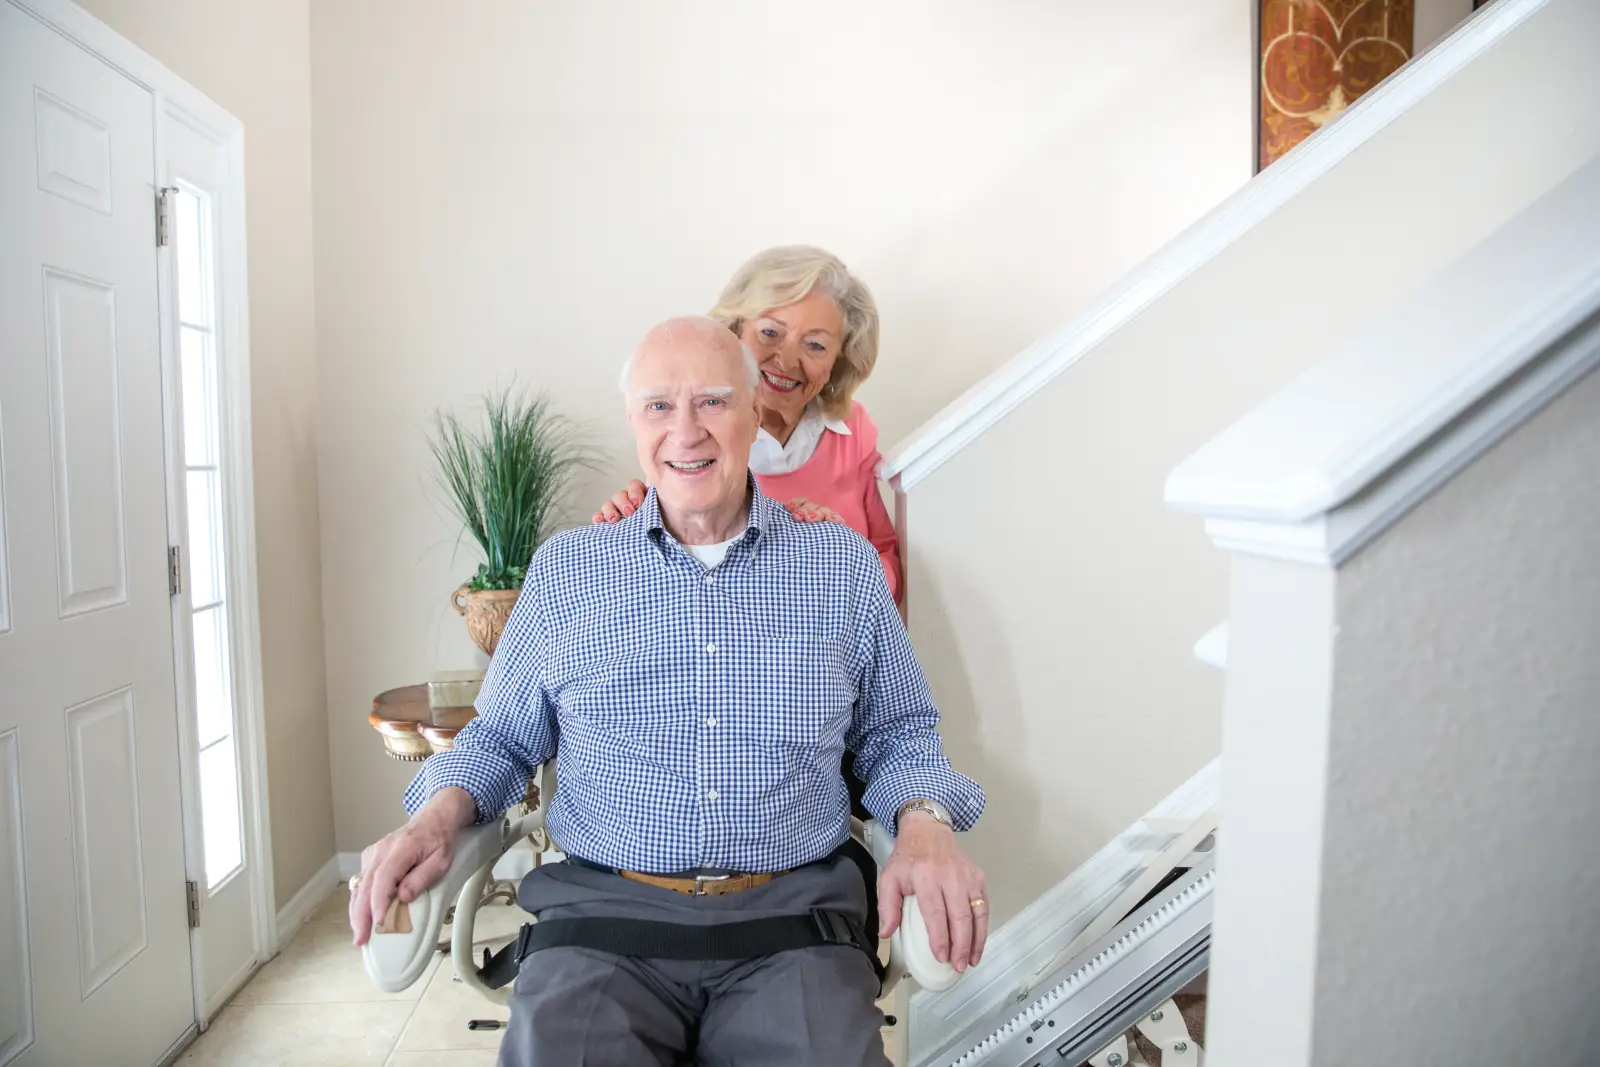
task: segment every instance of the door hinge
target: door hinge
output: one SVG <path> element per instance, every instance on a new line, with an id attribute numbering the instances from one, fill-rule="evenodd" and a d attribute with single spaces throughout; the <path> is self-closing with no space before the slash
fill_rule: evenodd
<path id="1" fill-rule="evenodd" d="M 183 588 L 182 581 L 183 580 L 181 546 L 170 546 L 168 563 L 169 595 L 176 596 L 182 592 Z"/>
<path id="2" fill-rule="evenodd" d="M 158 191 L 157 208 L 157 243 L 159 248 L 169 245 L 171 239 L 173 208 L 173 195 L 178 191 L 176 187 L 163 187 Z"/>
<path id="3" fill-rule="evenodd" d="M 200 896 L 197 882 L 191 880 L 186 882 L 188 923 L 191 929 L 196 929 L 200 927 Z"/>

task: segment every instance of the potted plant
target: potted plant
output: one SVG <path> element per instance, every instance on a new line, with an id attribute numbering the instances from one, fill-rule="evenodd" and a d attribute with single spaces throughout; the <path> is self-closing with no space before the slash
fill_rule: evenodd
<path id="1" fill-rule="evenodd" d="M 435 412 L 436 433 L 429 442 L 449 507 L 478 545 L 485 557 L 475 575 L 452 593 L 452 603 L 465 618 L 470 637 L 491 658 L 522 587 L 525 570 L 538 546 L 555 532 L 575 474 L 595 467 L 595 457 L 574 424 L 551 409 L 543 393 L 530 398 L 508 388 L 484 397 L 482 424 L 470 427 L 454 414 Z"/>

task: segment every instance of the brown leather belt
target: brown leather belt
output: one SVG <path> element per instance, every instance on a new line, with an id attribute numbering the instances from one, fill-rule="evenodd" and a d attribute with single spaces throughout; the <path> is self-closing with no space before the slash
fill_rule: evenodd
<path id="1" fill-rule="evenodd" d="M 736 893 L 762 886 L 789 872 L 737 873 L 701 876 L 665 876 L 633 871 L 621 870 L 616 872 L 626 879 L 694 896 L 717 896 Z"/>

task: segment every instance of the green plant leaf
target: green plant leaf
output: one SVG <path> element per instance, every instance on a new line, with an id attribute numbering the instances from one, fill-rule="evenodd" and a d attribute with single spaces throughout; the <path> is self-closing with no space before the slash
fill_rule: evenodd
<path id="1" fill-rule="evenodd" d="M 529 397 L 509 387 L 484 397 L 482 419 L 474 426 L 443 410 L 435 412 L 435 434 L 428 440 L 446 502 L 486 558 L 468 584 L 471 589 L 518 589 L 535 550 L 556 530 L 578 471 L 600 469 L 599 454 L 587 444 L 579 426 L 550 409 L 547 397 L 542 393 Z"/>

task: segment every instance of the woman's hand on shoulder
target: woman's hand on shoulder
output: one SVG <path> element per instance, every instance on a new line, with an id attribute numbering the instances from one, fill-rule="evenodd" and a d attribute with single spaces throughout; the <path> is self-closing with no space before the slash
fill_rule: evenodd
<path id="1" fill-rule="evenodd" d="M 818 522 L 827 521 L 844 523 L 843 519 L 838 513 L 822 504 L 808 500 L 803 497 L 796 497 L 784 505 L 794 519 L 803 522 Z"/>
<path id="2" fill-rule="evenodd" d="M 626 487 L 615 494 L 592 516 L 592 524 L 615 523 L 632 515 L 643 502 L 648 491 L 643 482 L 638 479 L 632 479 Z"/>

